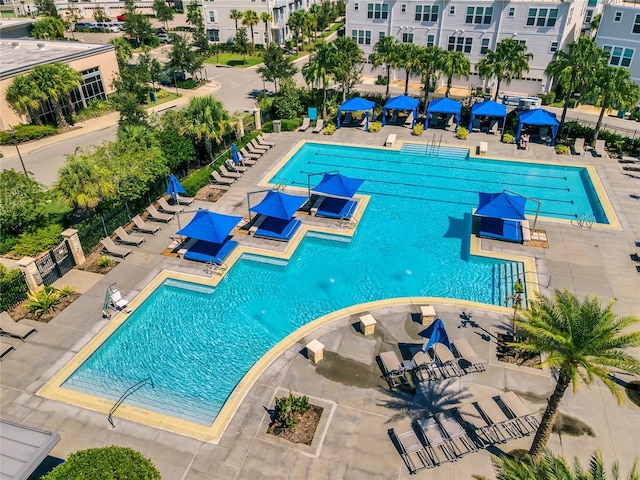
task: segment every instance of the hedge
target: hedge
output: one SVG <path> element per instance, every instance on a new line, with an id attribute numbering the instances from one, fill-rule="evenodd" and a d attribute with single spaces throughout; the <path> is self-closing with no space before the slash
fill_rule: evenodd
<path id="1" fill-rule="evenodd" d="M 60 235 L 64 229 L 62 225 L 58 224 L 51 224 L 31 232 L 27 232 L 19 235 L 18 240 L 13 249 L 14 253 L 20 257 L 29 256 L 33 257 L 46 250 L 57 245 L 60 241 Z"/>
<path id="2" fill-rule="evenodd" d="M 14 127 L 17 132 L 8 133 L 5 131 L 0 131 L 0 145 L 13 145 L 33 140 L 37 140 L 48 136 L 57 135 L 61 131 L 55 127 L 49 126 L 25 125 L 20 124 Z"/>

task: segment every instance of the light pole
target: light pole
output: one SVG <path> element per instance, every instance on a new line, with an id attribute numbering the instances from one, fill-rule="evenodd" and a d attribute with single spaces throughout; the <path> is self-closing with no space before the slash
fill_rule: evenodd
<path id="1" fill-rule="evenodd" d="M 15 135 L 18 132 L 14 129 L 9 129 L 11 130 L 7 130 L 7 133 L 12 134 L 14 139 L 14 144 L 16 148 L 22 168 L 26 177 L 29 178 L 29 176 L 22 158 L 20 150 L 19 150 L 17 138 Z"/>

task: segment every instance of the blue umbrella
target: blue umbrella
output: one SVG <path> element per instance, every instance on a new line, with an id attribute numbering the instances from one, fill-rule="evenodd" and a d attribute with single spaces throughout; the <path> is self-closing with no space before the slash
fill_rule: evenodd
<path id="1" fill-rule="evenodd" d="M 199 209 L 189 224 L 177 232 L 177 234 L 196 239 L 220 244 L 224 242 L 226 238 L 233 229 L 243 218 L 239 216 L 231 216 L 217 213 L 202 209 Z"/>
<path id="2" fill-rule="evenodd" d="M 168 183 L 166 194 L 171 195 L 177 200 L 178 194 L 182 193 L 186 193 L 186 191 L 179 181 L 175 176 L 176 175 L 171 174 Z"/>
<path id="3" fill-rule="evenodd" d="M 237 146 L 234 142 L 231 147 L 232 151 L 232 160 L 237 166 L 240 162 L 240 156 L 238 151 Z"/>
<path id="4" fill-rule="evenodd" d="M 451 350 L 451 345 L 442 319 L 439 316 L 428 328 L 418 334 L 421 336 L 429 339 L 424 349 L 425 353 L 434 343 L 441 343 L 445 345 Z"/>

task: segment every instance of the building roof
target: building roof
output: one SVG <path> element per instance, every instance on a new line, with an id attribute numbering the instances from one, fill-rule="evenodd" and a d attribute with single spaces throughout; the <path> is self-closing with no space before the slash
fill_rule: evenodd
<path id="1" fill-rule="evenodd" d="M 0 40 L 0 57 L 2 61 L 0 65 L 0 80 L 13 77 L 21 73 L 27 72 L 38 65 L 60 62 L 69 62 L 114 50 L 113 45 L 105 44 L 95 44 L 65 41 L 49 41 L 29 39 Z"/>
<path id="2" fill-rule="evenodd" d="M 16 479 L 26 480 L 39 465 L 58 442 L 61 437 L 56 433 L 37 429 L 0 419 L 0 440 L 2 447 L 0 451 L 0 478 L 10 480 Z"/>

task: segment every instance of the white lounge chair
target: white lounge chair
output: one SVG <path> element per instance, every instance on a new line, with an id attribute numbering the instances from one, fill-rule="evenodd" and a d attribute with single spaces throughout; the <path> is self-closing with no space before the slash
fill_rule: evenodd
<path id="1" fill-rule="evenodd" d="M 110 237 L 103 238 L 101 241 L 105 251 L 110 255 L 119 257 L 124 258 L 129 254 L 134 253 L 131 249 L 123 247 L 116 245 Z"/>
<path id="2" fill-rule="evenodd" d="M 385 146 L 392 147 L 394 146 L 397 140 L 397 134 L 393 133 L 392 133 L 390 134 L 389 134 L 385 141 Z"/>
<path id="3" fill-rule="evenodd" d="M 435 343 L 432 347 L 441 372 L 445 377 L 454 376 L 462 376 L 464 373 L 457 363 L 455 358 L 450 350 L 443 343 Z"/>
<path id="4" fill-rule="evenodd" d="M 601 157 L 608 158 L 608 155 L 605 148 L 605 140 L 597 140 L 594 149 L 596 156 Z"/>
<path id="5" fill-rule="evenodd" d="M 406 119 L 404 123 L 405 126 L 411 126 L 413 122 L 413 112 L 410 112 Z"/>
<path id="6" fill-rule="evenodd" d="M 26 337 L 33 333 L 37 331 L 35 328 L 25 324 L 21 324 L 17 323 L 11 318 L 7 312 L 2 312 L 0 315 L 0 334 L 18 338 L 24 341 Z"/>
<path id="7" fill-rule="evenodd" d="M 310 119 L 309 117 L 305 117 L 302 124 L 298 129 L 298 131 L 306 131 L 310 126 Z"/>
<path id="8" fill-rule="evenodd" d="M 534 414 L 512 390 L 494 398 L 496 398 L 501 401 L 512 415 L 514 422 L 524 435 L 527 435 L 537 430 L 539 423 Z"/>
<path id="9" fill-rule="evenodd" d="M 233 160 L 229 159 L 225 160 L 225 165 L 229 172 L 230 171 L 239 173 L 243 173 L 247 171 L 247 167 L 246 167 L 239 165 L 234 164 Z"/>
<path id="10" fill-rule="evenodd" d="M 257 138 L 258 143 L 262 145 L 270 146 L 271 147 L 275 146 L 275 143 L 267 140 L 265 136 L 264 138 L 264 135 L 259 135 Z"/>
<path id="11" fill-rule="evenodd" d="M 492 120 L 489 128 L 488 133 L 493 135 L 497 134 L 499 125 L 499 122 L 496 120 Z"/>
<path id="12" fill-rule="evenodd" d="M 312 133 L 321 133 L 324 127 L 324 119 L 320 118 L 321 119 L 318 119 L 315 126 L 312 131 Z"/>
<path id="13" fill-rule="evenodd" d="M 585 150 L 584 145 L 585 139 L 583 138 L 576 138 L 573 147 L 574 154 L 582 156 L 584 154 Z"/>
<path id="14" fill-rule="evenodd" d="M 122 310 L 123 309 L 128 305 L 129 301 L 122 298 L 122 293 L 118 290 L 113 290 L 111 294 L 111 303 L 114 308 L 118 310 Z"/>
<path id="15" fill-rule="evenodd" d="M 170 222 L 173 217 L 172 215 L 161 213 L 156 209 L 154 205 L 150 205 L 146 209 L 148 213 L 148 218 L 155 221 L 165 222 L 166 223 Z"/>
<path id="16" fill-rule="evenodd" d="M 497 434 L 504 438 L 504 442 L 514 438 L 518 438 L 523 435 L 514 427 L 512 423 L 495 401 L 488 399 L 476 401 L 475 404 L 476 406 L 490 425 L 495 430 Z"/>
<path id="17" fill-rule="evenodd" d="M 219 172 L 215 169 L 211 174 L 212 183 L 216 184 L 229 186 L 233 184 L 235 181 L 235 179 L 226 178 L 221 176 Z"/>
<path id="18" fill-rule="evenodd" d="M 184 210 L 184 206 L 180 206 L 176 205 L 174 206 L 169 204 L 165 198 L 163 197 L 162 197 L 158 199 L 158 202 L 160 210 L 164 213 L 175 214 L 182 212 Z"/>
<path id="19" fill-rule="evenodd" d="M 223 163 L 219 168 L 222 176 L 228 178 L 233 178 L 237 179 L 241 177 L 242 175 L 241 173 L 235 172 L 230 172 Z"/>
<path id="20" fill-rule="evenodd" d="M 445 457 L 444 461 L 454 461 L 456 458 L 455 452 L 451 448 L 450 444 L 444 436 L 440 426 L 436 421 L 434 416 L 419 420 L 417 423 L 421 430 L 423 435 L 423 437 L 431 448 L 434 455 L 434 461 L 437 457 L 437 465 L 443 461 L 435 454 L 437 446 Z"/>
<path id="21" fill-rule="evenodd" d="M 134 224 L 133 230 L 138 231 L 144 233 L 150 233 L 154 235 L 160 230 L 160 226 L 150 224 L 146 222 L 137 214 L 132 220 Z"/>
<path id="22" fill-rule="evenodd" d="M 191 197 L 183 197 L 179 195 L 176 195 L 176 199 L 178 204 L 188 206 L 192 204 L 195 200 L 195 198 Z"/>
<path id="23" fill-rule="evenodd" d="M 248 144 L 252 149 L 258 152 L 266 153 L 271 147 L 264 145 L 260 145 L 255 138 L 248 143 Z"/>
<path id="24" fill-rule="evenodd" d="M 5 356 L 12 350 L 14 350 L 14 346 L 10 344 L 2 342 L 0 342 L 0 360 Z"/>
<path id="25" fill-rule="evenodd" d="M 381 352 L 379 356 L 381 363 L 384 377 L 388 382 L 391 388 L 393 388 L 402 385 L 409 384 L 405 374 L 405 370 L 394 351 L 388 351 L 386 352 Z"/>
<path id="26" fill-rule="evenodd" d="M 453 342 L 453 346 L 460 358 L 458 363 L 465 372 L 480 372 L 485 370 L 485 361 L 479 357 L 473 349 L 470 343 L 465 339 L 458 339 Z"/>
<path id="27" fill-rule="evenodd" d="M 454 414 L 452 410 L 447 410 L 436 415 L 437 420 L 446 434 L 448 438 L 451 449 L 457 457 L 461 457 L 468 453 L 472 453 L 478 450 L 477 446 L 469 436 Z"/>
<path id="28" fill-rule="evenodd" d="M 419 381 L 423 382 L 427 380 L 436 380 L 439 378 L 438 367 L 435 361 L 428 352 L 424 352 L 421 347 L 413 356 L 412 359 L 415 365 L 414 373 Z"/>
<path id="29" fill-rule="evenodd" d="M 133 245 L 138 246 L 146 240 L 142 237 L 133 236 L 127 233 L 122 227 L 118 227 L 115 231 L 116 236 L 117 236 L 120 243 Z"/>

